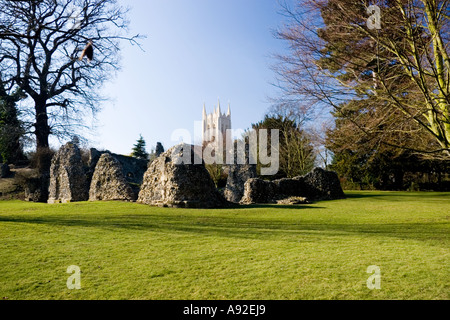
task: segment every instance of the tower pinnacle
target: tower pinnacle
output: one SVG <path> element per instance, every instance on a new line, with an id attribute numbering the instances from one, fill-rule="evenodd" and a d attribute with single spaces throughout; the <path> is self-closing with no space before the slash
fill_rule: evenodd
<path id="1" fill-rule="evenodd" d="M 206 106 L 204 103 L 203 110 L 203 125 L 202 142 L 213 142 L 223 138 L 227 136 L 227 130 L 231 129 L 231 111 L 230 104 L 228 104 L 228 109 L 227 114 L 221 114 L 220 101 L 218 98 L 218 104 L 214 108 L 213 113 L 208 114 L 206 111 Z"/>

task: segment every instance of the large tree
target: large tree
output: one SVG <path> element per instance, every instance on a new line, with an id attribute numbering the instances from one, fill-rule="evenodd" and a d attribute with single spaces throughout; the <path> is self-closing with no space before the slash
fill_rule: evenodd
<path id="1" fill-rule="evenodd" d="M 260 129 L 266 129 L 270 131 L 272 129 L 279 129 L 279 154 L 280 158 L 279 161 L 280 169 L 278 173 L 274 178 L 285 177 L 291 178 L 297 176 L 304 175 L 313 169 L 315 163 L 316 155 L 309 135 L 297 124 L 295 120 L 280 114 L 271 114 L 265 116 L 263 120 L 255 124 L 252 124 L 252 129 L 257 131 Z M 271 141 L 270 136 L 267 140 Z"/>
<path id="2" fill-rule="evenodd" d="M 134 43 L 138 36 L 132 37 L 127 36 L 126 9 L 117 4 L 117 0 L 64 0 L 18 1 L 0 0 L 0 84 L 8 93 L 19 87 L 29 98 L 21 105 L 30 115 L 37 149 L 49 149 L 49 135 L 72 135 L 80 127 L 87 112 L 96 113 L 102 96 L 99 90 L 104 82 L 110 78 L 119 67 L 119 45 L 122 39 Z M 90 43 L 91 47 L 84 51 L 86 58 L 82 58 L 82 52 Z"/>
<path id="3" fill-rule="evenodd" d="M 349 183 L 343 183 L 347 187 L 353 187 L 358 186 L 362 188 L 372 187 L 382 189 L 391 189 L 400 190 L 409 188 L 411 183 L 418 184 L 424 174 L 430 177 L 438 177 L 438 181 L 445 176 L 449 161 L 425 160 L 410 149 L 392 147 L 398 145 L 412 146 L 422 149 L 432 146 L 439 147 L 438 143 L 420 126 L 414 121 L 410 120 L 409 122 L 398 120 L 395 113 L 391 115 L 392 124 L 396 123 L 404 130 L 385 130 L 380 126 L 378 134 L 370 135 L 362 134 L 357 126 L 345 113 L 359 111 L 368 101 L 353 101 L 342 107 L 341 111 L 334 113 L 335 121 L 335 126 L 326 133 L 326 147 L 334 153 L 333 162 L 331 168 Z M 358 117 L 358 122 L 373 122 L 380 117 L 377 113 L 383 110 L 378 108 L 372 108 L 371 112 L 361 113 Z"/>
<path id="4" fill-rule="evenodd" d="M 289 41 L 291 53 L 280 57 L 281 62 L 277 68 L 282 86 L 286 91 L 288 99 L 296 100 L 315 110 L 320 106 L 331 106 L 355 125 L 361 133 L 371 138 L 377 135 L 382 143 L 415 151 L 433 158 L 450 157 L 450 76 L 449 43 L 449 0 L 399 0 L 377 1 L 381 22 L 380 29 L 371 27 L 369 16 L 376 14 L 374 7 L 369 9 L 370 1 L 336 0 L 298 0 L 299 6 L 293 9 L 286 6 L 286 11 L 292 20 L 278 34 L 280 38 Z M 433 139 L 434 143 L 426 144 L 406 144 L 400 138 L 396 141 L 385 139 L 405 132 L 414 135 L 418 127 Z M 363 103 L 350 105 L 349 101 L 359 101 Z"/>

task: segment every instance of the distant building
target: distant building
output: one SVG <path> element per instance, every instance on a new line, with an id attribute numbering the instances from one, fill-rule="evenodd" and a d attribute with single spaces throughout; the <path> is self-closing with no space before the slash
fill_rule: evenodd
<path id="1" fill-rule="evenodd" d="M 231 129 L 231 114 L 230 105 L 228 105 L 228 109 L 226 114 L 221 112 L 220 101 L 218 101 L 218 105 L 214 108 L 214 113 L 207 114 L 205 104 L 203 107 L 203 113 L 202 120 L 203 124 L 202 137 L 203 144 L 214 142 L 218 142 L 218 137 L 226 138 L 227 130 Z"/>

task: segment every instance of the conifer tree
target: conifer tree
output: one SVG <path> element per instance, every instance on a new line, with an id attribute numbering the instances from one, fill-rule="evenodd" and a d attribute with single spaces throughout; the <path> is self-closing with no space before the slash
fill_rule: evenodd
<path id="1" fill-rule="evenodd" d="M 5 91 L 0 89 L 0 162 L 10 163 L 14 163 L 25 158 L 24 153 L 23 155 L 22 140 L 24 133 L 23 124 L 18 118 L 19 113 L 16 107 L 16 102 L 20 100 L 23 96 L 20 90 L 18 90 L 12 95 L 7 95 Z"/>
<path id="2" fill-rule="evenodd" d="M 136 143 L 132 149 L 132 156 L 138 159 L 146 159 L 148 158 L 148 154 L 145 149 L 146 143 L 141 134 L 140 136 Z"/>

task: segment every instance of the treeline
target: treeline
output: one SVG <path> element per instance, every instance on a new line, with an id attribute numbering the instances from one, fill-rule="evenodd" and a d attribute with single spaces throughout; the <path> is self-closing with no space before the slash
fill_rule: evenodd
<path id="1" fill-rule="evenodd" d="M 424 158 L 411 150 L 392 147 L 375 140 L 368 139 L 363 135 L 357 136 L 351 123 L 334 114 L 335 127 L 322 132 L 308 128 L 299 126 L 294 119 L 285 115 L 270 113 L 265 116 L 263 120 L 252 125 L 253 130 L 266 129 L 280 129 L 280 135 L 280 168 L 277 175 L 263 178 L 268 179 L 290 178 L 306 174 L 316 166 L 321 166 L 338 173 L 343 188 L 349 190 L 399 190 L 418 191 L 422 190 L 445 191 L 450 191 L 450 162 L 444 159 L 434 159 Z M 323 152 L 331 154 L 328 161 L 324 158 Z M 262 164 L 258 164 L 258 173 Z M 321 140 L 321 133 L 326 138 Z"/>
<path id="2" fill-rule="evenodd" d="M 330 168 L 338 172 L 346 188 L 396 190 L 449 190 L 450 158 L 450 66 L 449 49 L 450 31 L 450 1 L 418 0 L 377 2 L 375 7 L 367 1 L 337 0 L 301 0 L 291 6 L 285 5 L 285 15 L 290 19 L 277 33 L 278 38 L 283 39 L 291 50 L 279 57 L 279 64 L 274 68 L 278 75 L 279 87 L 283 89 L 282 101 L 293 103 L 309 117 L 317 119 L 332 110 L 332 122 L 325 134 L 324 146 L 334 154 Z"/>

